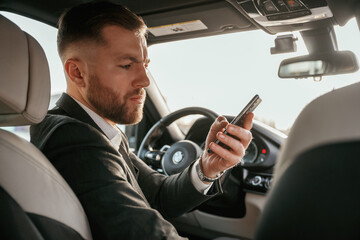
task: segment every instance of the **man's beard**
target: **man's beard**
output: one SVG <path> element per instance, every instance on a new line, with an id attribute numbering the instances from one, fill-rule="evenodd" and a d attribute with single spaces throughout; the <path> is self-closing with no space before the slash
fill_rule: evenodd
<path id="1" fill-rule="evenodd" d="M 145 89 L 137 89 L 132 92 L 125 95 L 123 101 L 120 98 L 114 89 L 107 87 L 103 86 L 97 76 L 93 75 L 89 79 L 89 88 L 87 93 L 87 97 L 89 102 L 97 111 L 99 115 L 112 121 L 119 124 L 135 124 L 141 121 L 143 114 L 143 104 L 126 104 L 128 99 L 136 95 L 145 94 Z"/>

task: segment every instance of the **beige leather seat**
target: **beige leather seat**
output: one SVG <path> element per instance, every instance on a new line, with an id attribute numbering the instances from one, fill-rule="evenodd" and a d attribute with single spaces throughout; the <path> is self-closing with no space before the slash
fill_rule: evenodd
<path id="1" fill-rule="evenodd" d="M 360 239 L 360 232 L 359 228 L 360 220 L 360 153 L 360 82 L 328 93 L 316 99 L 305 107 L 295 122 L 277 161 L 274 183 L 256 231 L 256 239 L 289 239 L 293 240 L 300 239 Z"/>
<path id="2" fill-rule="evenodd" d="M 80 203 L 68 185 L 42 153 L 30 143 L 8 131 L 0 129 L 0 239 L 92 239 L 87 219 Z M 0 14 L 0 126 L 14 126 L 34 124 L 40 122 L 44 117 L 47 111 L 50 95 L 50 80 L 49 69 L 45 54 L 37 41 Z"/>

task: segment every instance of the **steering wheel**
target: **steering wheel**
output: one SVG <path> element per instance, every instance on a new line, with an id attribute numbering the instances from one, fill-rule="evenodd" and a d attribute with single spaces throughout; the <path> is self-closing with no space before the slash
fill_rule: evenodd
<path id="1" fill-rule="evenodd" d="M 140 145 L 137 156 L 142 159 L 147 163 L 163 170 L 166 175 L 171 175 L 180 172 L 192 163 L 192 161 L 201 156 L 202 150 L 197 144 L 189 140 L 182 140 L 175 143 L 170 146 L 166 145 L 159 150 L 153 148 L 156 142 L 162 135 L 167 126 L 168 126 L 179 118 L 190 115 L 199 114 L 214 120 L 218 117 L 218 114 L 208 109 L 199 107 L 187 107 L 173 112 L 162 118 L 156 123 L 152 127 L 148 132 Z"/>

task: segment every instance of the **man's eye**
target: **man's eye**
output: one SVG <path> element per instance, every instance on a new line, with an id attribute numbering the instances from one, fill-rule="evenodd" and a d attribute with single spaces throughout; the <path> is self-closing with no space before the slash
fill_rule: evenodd
<path id="1" fill-rule="evenodd" d="M 128 69 L 131 67 L 131 64 L 126 64 L 128 65 L 120 65 L 120 67 L 127 70 Z"/>

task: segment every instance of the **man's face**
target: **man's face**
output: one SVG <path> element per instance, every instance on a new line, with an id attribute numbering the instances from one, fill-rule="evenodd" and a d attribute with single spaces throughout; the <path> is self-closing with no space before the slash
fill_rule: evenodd
<path id="1" fill-rule="evenodd" d="M 87 100 L 99 115 L 113 122 L 123 124 L 133 124 L 137 123 L 142 119 L 143 109 L 146 93 L 144 88 L 148 86 L 150 82 L 146 74 L 146 68 L 148 63 L 146 43 L 144 39 L 138 36 L 133 32 L 117 26 L 107 26 L 102 31 L 106 44 L 98 46 L 92 59 L 88 59 L 88 66 L 89 72 L 86 93 Z"/>

